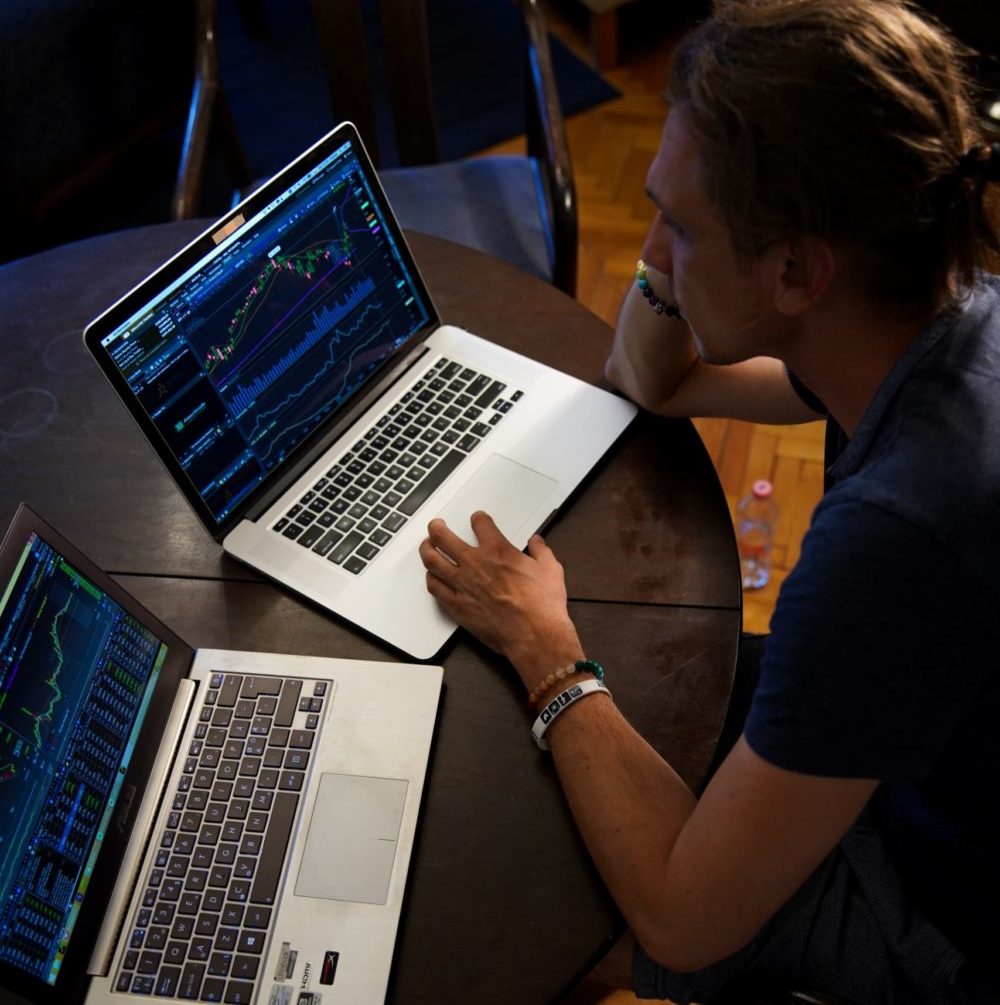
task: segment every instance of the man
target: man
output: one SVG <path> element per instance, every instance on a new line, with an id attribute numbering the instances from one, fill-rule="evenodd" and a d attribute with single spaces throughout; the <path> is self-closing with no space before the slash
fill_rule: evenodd
<path id="1" fill-rule="evenodd" d="M 635 401 L 661 414 L 729 416 L 764 422 L 796 422 L 826 413 L 832 430 L 829 487 L 779 598 L 745 728 L 697 798 L 629 725 L 598 683 L 562 709 L 545 732 L 568 802 L 601 874 L 645 953 L 635 967 L 640 995 L 706 1003 L 741 981 L 806 986 L 861 1002 L 986 1002 L 1000 995 L 992 940 L 1000 907 L 1000 672 L 994 636 L 996 567 L 1000 561 L 1000 282 L 977 273 L 986 245 L 998 246 L 983 207 L 985 186 L 1000 177 L 1000 151 L 978 138 L 954 42 L 902 0 L 728 0 L 678 48 L 671 72 L 671 111 L 647 186 L 658 213 L 643 250 L 639 285 L 626 296 L 606 372 Z M 430 591 L 457 620 L 509 660 L 529 691 L 549 698 L 600 671 L 588 663 L 568 614 L 561 566 L 539 537 L 520 554 L 503 539 L 487 514 L 471 519 L 480 546 L 471 548 L 437 520 L 421 548 Z"/>

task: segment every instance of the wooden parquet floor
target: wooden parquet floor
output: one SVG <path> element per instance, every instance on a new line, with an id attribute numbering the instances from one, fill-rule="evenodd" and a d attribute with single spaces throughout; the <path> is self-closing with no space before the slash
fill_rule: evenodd
<path id="1" fill-rule="evenodd" d="M 634 263 L 654 212 L 644 193 L 646 172 L 657 149 L 666 109 L 662 96 L 669 58 L 676 34 L 631 40 L 623 37 L 623 65 L 604 74 L 621 93 L 621 97 L 568 119 L 566 124 L 578 196 L 580 230 L 579 301 L 613 327 L 623 294 L 634 277 Z M 764 589 L 744 592 L 744 629 L 766 632 L 780 584 L 798 559 L 800 543 L 822 490 L 823 422 L 799 426 L 756 425 L 730 420 L 698 419 L 694 422 L 714 463 L 731 510 L 756 478 L 771 479 L 781 514 L 775 537 L 772 580 Z M 627 1005 L 638 1000 L 627 990 L 630 949 L 621 943 L 570 996 L 564 1005 Z M 544 7 L 551 31 L 582 58 L 590 61 L 585 25 L 570 16 L 565 6 L 550 0 Z M 492 148 L 489 153 L 523 152 L 523 138 Z"/>

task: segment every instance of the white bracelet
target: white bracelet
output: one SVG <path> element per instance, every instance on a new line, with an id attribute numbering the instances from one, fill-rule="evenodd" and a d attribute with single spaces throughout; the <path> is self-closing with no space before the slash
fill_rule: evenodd
<path id="1" fill-rule="evenodd" d="M 534 741 L 541 750 L 549 750 L 549 744 L 544 738 L 544 734 L 554 720 L 572 704 L 578 700 L 592 694 L 602 692 L 612 696 L 603 680 L 595 679 L 590 679 L 573 685 L 557 695 L 545 706 L 533 725 L 531 735 Z"/>

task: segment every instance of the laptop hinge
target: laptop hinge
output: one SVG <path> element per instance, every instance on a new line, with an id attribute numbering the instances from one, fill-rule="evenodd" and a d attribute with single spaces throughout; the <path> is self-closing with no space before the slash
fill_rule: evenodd
<path id="1" fill-rule="evenodd" d="M 154 822 L 164 794 L 167 779 L 175 758 L 196 690 L 194 681 L 185 679 L 181 681 L 165 726 L 163 737 L 148 780 L 143 798 L 133 824 L 132 833 L 144 839 L 129 841 L 117 878 L 87 970 L 90 976 L 102 976 L 108 973 L 124 918 L 150 838 Z"/>

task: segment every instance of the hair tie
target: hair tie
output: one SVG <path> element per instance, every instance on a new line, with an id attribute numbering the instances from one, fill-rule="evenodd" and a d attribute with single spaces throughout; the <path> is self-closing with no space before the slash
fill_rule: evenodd
<path id="1" fill-rule="evenodd" d="M 958 172 L 961 177 L 970 178 L 980 178 L 987 182 L 1000 182 L 1000 143 L 980 143 L 973 146 L 959 159 Z"/>

